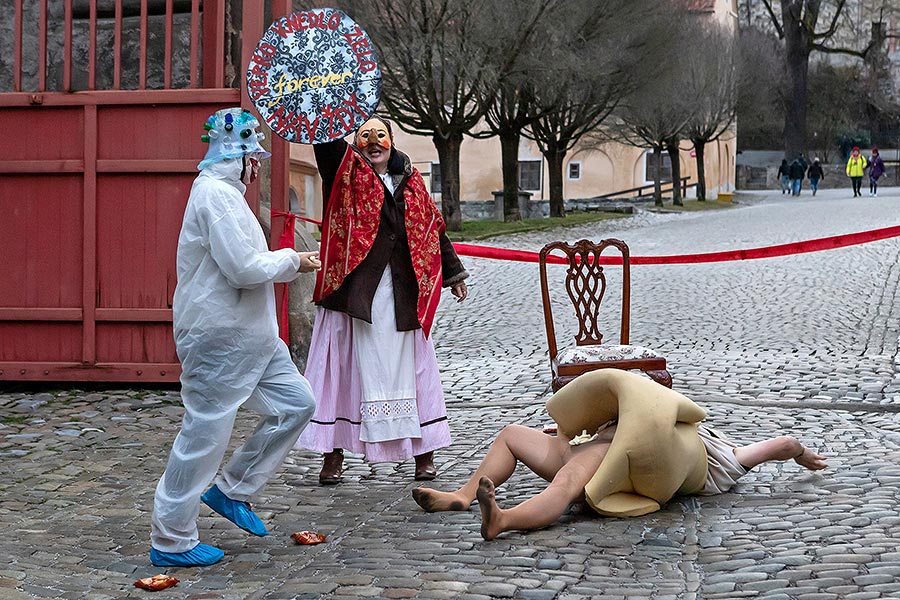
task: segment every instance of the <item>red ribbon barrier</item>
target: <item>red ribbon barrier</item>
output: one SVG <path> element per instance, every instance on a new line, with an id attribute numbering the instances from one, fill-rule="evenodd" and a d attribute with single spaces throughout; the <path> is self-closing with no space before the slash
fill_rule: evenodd
<path id="1" fill-rule="evenodd" d="M 900 225 L 878 229 L 757 248 L 706 253 L 659 256 L 632 256 L 629 261 L 634 265 L 692 264 L 768 258 L 828 250 L 882 240 L 900 236 Z M 515 250 L 462 243 L 453 243 L 458 255 L 484 258 L 539 263 L 539 252 Z M 622 257 L 605 256 L 600 258 L 600 264 L 613 265 L 622 264 Z M 554 264 L 567 264 L 566 260 L 563 256 L 549 255 L 546 262 Z"/>
<path id="2" fill-rule="evenodd" d="M 900 225 L 878 229 L 757 248 L 706 253 L 659 256 L 632 256 L 629 261 L 634 265 L 675 264 L 691 264 L 768 258 L 833 249 L 877 241 L 900 236 Z M 539 262 L 539 252 L 516 250 L 457 242 L 453 245 L 459 255 L 473 257 L 522 262 Z M 609 256 L 600 258 L 600 264 L 614 265 L 623 263 L 621 257 Z M 273 212 L 274 216 L 288 215 L 321 226 L 320 221 L 287 213 Z M 547 262 L 553 264 L 567 264 L 566 258 L 548 254 Z M 293 221 L 290 228 L 293 236 Z"/>
<path id="3" fill-rule="evenodd" d="M 296 219 L 300 218 L 306 220 L 308 220 L 292 213 L 272 210 L 271 217 L 284 217 L 285 221 L 283 227 L 282 232 L 279 238 L 279 249 L 286 248 L 294 249 Z M 279 321 L 280 336 L 287 346 L 290 347 L 289 322 L 289 284 L 285 283 L 283 286 L 281 310 L 279 317 Z"/>

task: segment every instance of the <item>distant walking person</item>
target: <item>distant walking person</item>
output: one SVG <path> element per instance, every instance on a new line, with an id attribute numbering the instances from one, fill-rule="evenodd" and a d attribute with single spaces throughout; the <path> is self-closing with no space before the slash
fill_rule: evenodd
<path id="1" fill-rule="evenodd" d="M 852 149 L 852 151 L 846 166 L 846 174 L 851 179 L 854 197 L 861 197 L 861 184 L 867 163 L 865 158 L 861 156 L 859 147 L 857 146 Z"/>
<path id="2" fill-rule="evenodd" d="M 815 157 L 813 161 L 808 170 L 807 175 L 810 181 L 810 186 L 813 196 L 815 196 L 817 191 L 819 181 L 824 178 L 824 173 L 818 157 Z"/>
<path id="3" fill-rule="evenodd" d="M 778 177 L 780 178 L 781 186 L 781 190 L 782 194 L 790 193 L 791 189 L 791 184 L 789 172 L 789 165 L 787 160 L 783 159 L 779 167 L 778 172 Z"/>
<path id="4" fill-rule="evenodd" d="M 792 196 L 799 196 L 802 188 L 802 181 L 805 175 L 806 169 L 800 159 L 796 158 L 790 165 L 789 170 L 789 175 L 791 183 Z"/>
<path id="5" fill-rule="evenodd" d="M 869 172 L 870 196 L 877 197 L 877 192 L 878 180 L 885 172 L 885 164 L 880 156 L 877 148 L 873 148 L 869 164 Z"/>

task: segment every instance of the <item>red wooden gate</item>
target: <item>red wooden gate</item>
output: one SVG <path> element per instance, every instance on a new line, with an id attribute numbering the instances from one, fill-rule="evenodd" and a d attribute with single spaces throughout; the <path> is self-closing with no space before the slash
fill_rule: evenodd
<path id="1" fill-rule="evenodd" d="M 86 29 L 89 35 L 86 67 L 73 60 L 73 2 L 65 0 L 62 86 L 57 90 L 47 89 L 48 32 L 61 29 L 48 19 L 48 0 L 41 0 L 36 53 L 37 75 L 30 91 L 21 74 L 30 56 L 23 42 L 24 0 L 16 0 L 12 90 L 0 95 L 0 127 L 5 139 L 0 161 L 0 380 L 161 382 L 177 380 L 180 373 L 171 330 L 177 238 L 188 193 L 206 147 L 199 139 L 206 116 L 224 106 L 252 107 L 242 89 L 225 87 L 225 0 L 191 0 L 188 60 L 174 51 L 173 0 L 164 1 L 164 57 L 148 52 L 149 0 L 139 0 L 140 53 L 134 89 L 124 89 L 123 0 L 115 0 L 113 73 L 98 73 L 98 0 L 90 0 Z M 263 28 L 262 2 L 245 2 L 242 16 L 243 64 L 235 70 L 241 74 Z M 273 208 L 284 210 L 287 193 L 287 144 L 273 139 L 272 188 Z M 174 56 L 191 71 L 180 89 L 173 84 Z M 79 67 L 86 71 L 86 89 L 73 91 L 72 76 Z M 150 75 L 162 80 L 159 89 L 147 89 Z M 105 89 L 96 89 L 100 74 L 112 83 Z M 275 14 L 284 14 L 288 1 L 276 2 Z M 258 194 L 249 201 L 258 209 Z"/>

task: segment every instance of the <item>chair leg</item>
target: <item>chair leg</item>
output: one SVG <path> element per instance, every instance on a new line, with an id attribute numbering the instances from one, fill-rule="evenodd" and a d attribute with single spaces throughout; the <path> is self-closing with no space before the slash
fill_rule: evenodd
<path id="1" fill-rule="evenodd" d="M 648 376 L 654 381 L 668 388 L 672 389 L 672 378 L 669 372 L 663 369 L 664 370 L 655 370 L 645 371 Z"/>

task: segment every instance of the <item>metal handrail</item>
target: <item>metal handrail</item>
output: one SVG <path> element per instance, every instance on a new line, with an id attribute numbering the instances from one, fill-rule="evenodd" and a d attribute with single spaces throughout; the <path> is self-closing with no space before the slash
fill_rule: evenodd
<path id="1" fill-rule="evenodd" d="M 655 184 L 651 183 L 646 185 L 636 187 L 597 196 L 595 198 L 612 198 L 634 193 L 636 197 L 641 197 L 643 189 L 649 189 L 651 190 L 655 188 Z M 682 196 L 686 195 L 687 190 L 692 187 L 696 187 L 696 182 L 688 184 L 690 177 L 687 176 L 680 179 L 682 190 Z M 674 182 L 670 180 L 661 182 L 661 191 L 663 193 L 672 191 Z"/>

